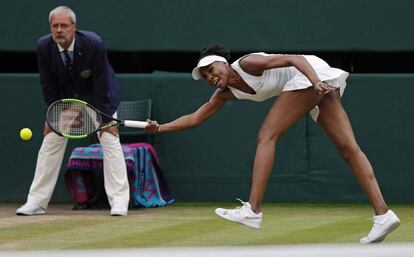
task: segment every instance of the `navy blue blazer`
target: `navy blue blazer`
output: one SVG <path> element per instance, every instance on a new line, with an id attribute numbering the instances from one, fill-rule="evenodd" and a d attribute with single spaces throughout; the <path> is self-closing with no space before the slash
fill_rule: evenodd
<path id="1" fill-rule="evenodd" d="M 75 34 L 75 41 L 73 54 L 72 75 L 72 79 L 68 76 L 61 56 L 58 47 L 51 34 L 41 37 L 37 43 L 37 55 L 39 67 L 40 79 L 43 91 L 44 100 L 47 106 L 57 100 L 64 98 L 77 98 L 86 101 L 104 113 L 111 115 L 115 112 L 119 105 L 121 97 L 120 87 L 113 70 L 108 60 L 105 46 L 101 38 L 96 34 L 92 32 L 77 30 Z"/>

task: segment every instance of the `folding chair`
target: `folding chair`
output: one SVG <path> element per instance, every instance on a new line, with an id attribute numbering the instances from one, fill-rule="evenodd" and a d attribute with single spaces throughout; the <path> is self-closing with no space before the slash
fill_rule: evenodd
<path id="1" fill-rule="evenodd" d="M 151 119 L 151 106 L 152 102 L 151 99 L 142 99 L 144 100 L 128 101 L 121 101 L 117 111 L 117 118 L 122 119 L 144 121 L 147 119 Z M 120 127 L 119 130 L 121 141 L 123 143 L 138 142 L 142 142 L 142 141 L 146 142 L 151 143 L 152 139 L 150 135 L 146 134 L 143 129 L 130 128 L 124 127 Z"/>

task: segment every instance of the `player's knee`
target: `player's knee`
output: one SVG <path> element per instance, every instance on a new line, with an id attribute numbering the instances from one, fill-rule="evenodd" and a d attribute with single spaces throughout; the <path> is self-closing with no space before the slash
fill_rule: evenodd
<path id="1" fill-rule="evenodd" d="M 347 161 L 348 161 L 359 154 L 360 154 L 361 150 L 357 144 L 348 143 L 344 143 L 336 146 L 341 156 Z"/>
<path id="2" fill-rule="evenodd" d="M 276 142 L 284 133 L 284 131 L 280 131 L 280 130 L 273 131 L 266 129 L 261 129 L 257 137 L 257 142 L 258 144 L 269 143 L 276 143 Z"/>

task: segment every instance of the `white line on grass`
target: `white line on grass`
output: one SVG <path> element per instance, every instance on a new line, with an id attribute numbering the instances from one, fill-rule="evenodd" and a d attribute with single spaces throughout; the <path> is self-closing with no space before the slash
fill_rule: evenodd
<path id="1" fill-rule="evenodd" d="M 17 256 L 22 257 L 47 257 L 51 256 L 58 257 L 68 256 L 73 257 L 111 257 L 115 256 L 120 257 L 134 257 L 136 256 L 145 257 L 218 257 L 222 256 L 229 257 L 291 257 L 372 257 L 388 257 L 392 256 L 401 257 L 414 257 L 414 244 L 384 244 L 368 245 L 340 244 L 336 245 L 318 244 L 311 245 L 292 245 L 245 247 L 192 247 L 178 248 L 174 247 L 170 248 L 142 248 L 120 249 L 79 250 L 30 251 L 4 251 L 0 252 L 0 257 L 6 256 L 11 257 Z"/>

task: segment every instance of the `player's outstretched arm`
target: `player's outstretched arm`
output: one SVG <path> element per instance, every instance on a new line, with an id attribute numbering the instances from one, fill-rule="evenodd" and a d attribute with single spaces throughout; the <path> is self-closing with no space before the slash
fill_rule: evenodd
<path id="1" fill-rule="evenodd" d="M 148 125 L 145 129 L 146 132 L 151 133 L 159 133 L 164 132 L 179 131 L 189 129 L 197 126 L 216 113 L 220 110 L 224 103 L 228 100 L 235 99 L 230 90 L 226 88 L 227 89 L 218 89 L 212 96 L 208 102 L 204 104 L 200 107 L 194 112 L 180 117 L 170 122 L 162 124 L 159 124 L 155 121 L 147 120 Z"/>

